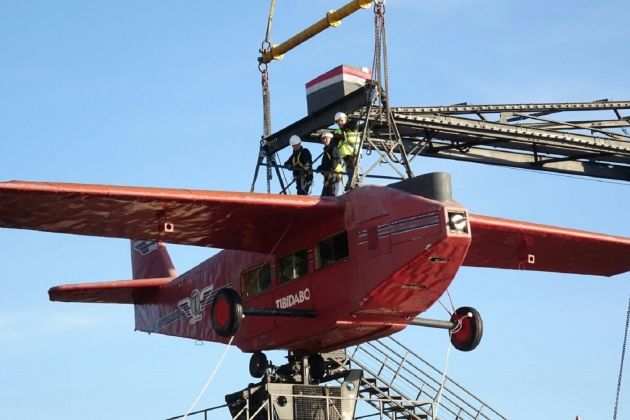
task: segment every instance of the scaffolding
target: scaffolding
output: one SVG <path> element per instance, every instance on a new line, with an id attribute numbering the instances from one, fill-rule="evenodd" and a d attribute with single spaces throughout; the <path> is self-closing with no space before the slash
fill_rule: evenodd
<path id="1" fill-rule="evenodd" d="M 231 420 L 301 420 L 305 419 L 356 420 L 369 418 L 383 420 L 508 420 L 505 416 L 406 346 L 391 336 L 348 348 L 343 351 L 323 355 L 339 367 L 334 379 L 324 384 L 310 384 L 273 383 L 267 380 L 225 397 L 227 404 L 191 413 L 188 417 L 194 420 L 202 417 L 206 420 L 212 411 L 229 408 Z M 184 416 L 176 416 L 166 420 L 179 420 Z"/>

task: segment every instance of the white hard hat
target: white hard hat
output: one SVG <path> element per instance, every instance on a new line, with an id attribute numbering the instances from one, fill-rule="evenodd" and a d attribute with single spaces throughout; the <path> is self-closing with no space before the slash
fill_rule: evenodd
<path id="1" fill-rule="evenodd" d="M 329 131 L 325 131 L 321 133 L 320 138 L 328 138 L 332 139 L 334 134 Z"/>
<path id="2" fill-rule="evenodd" d="M 292 135 L 290 138 L 290 145 L 293 146 L 301 144 L 301 140 L 299 136 L 295 135 Z"/>
<path id="3" fill-rule="evenodd" d="M 334 120 L 337 121 L 341 119 L 347 119 L 347 115 L 345 113 L 341 112 L 337 112 L 334 117 Z"/>

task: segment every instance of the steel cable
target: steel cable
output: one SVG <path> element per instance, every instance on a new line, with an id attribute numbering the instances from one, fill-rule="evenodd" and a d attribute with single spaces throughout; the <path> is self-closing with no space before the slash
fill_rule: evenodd
<path id="1" fill-rule="evenodd" d="M 232 336 L 229 341 L 226 345 L 224 350 L 220 358 L 211 374 L 196 398 L 191 405 L 191 406 L 183 417 L 184 420 L 186 420 L 205 393 L 207 389 L 216 375 L 220 367 L 221 367 L 226 356 L 234 339 L 234 336 Z"/>
<path id="2" fill-rule="evenodd" d="M 617 385 L 616 395 L 614 409 L 613 420 L 617 420 L 618 408 L 619 399 L 621 391 L 621 387 L 623 375 L 624 362 L 627 344 L 628 333 L 630 321 L 630 297 L 628 300 L 628 306 L 626 320 L 624 337 L 622 349 L 620 366 Z"/>

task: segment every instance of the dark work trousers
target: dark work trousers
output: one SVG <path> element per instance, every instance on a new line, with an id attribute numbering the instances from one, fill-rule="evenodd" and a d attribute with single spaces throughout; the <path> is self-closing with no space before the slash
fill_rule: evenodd
<path id="1" fill-rule="evenodd" d="M 335 196 L 337 195 L 339 180 L 340 182 L 340 175 L 336 173 L 332 172 L 323 172 L 324 180 L 321 196 Z"/>
<path id="2" fill-rule="evenodd" d="M 299 175 L 295 177 L 296 189 L 298 195 L 306 195 L 310 194 L 313 179 L 312 175 Z"/>
<path id="3" fill-rule="evenodd" d="M 345 188 L 345 191 L 349 191 L 352 187 L 352 181 L 354 176 L 355 168 L 355 156 L 353 155 L 349 155 L 351 156 L 347 156 L 343 157 L 343 162 L 344 160 L 345 166 L 346 174 L 348 178 Z"/>

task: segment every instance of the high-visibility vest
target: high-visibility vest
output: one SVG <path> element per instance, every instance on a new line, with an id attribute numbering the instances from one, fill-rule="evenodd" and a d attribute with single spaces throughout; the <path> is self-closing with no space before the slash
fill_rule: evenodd
<path id="1" fill-rule="evenodd" d="M 341 134 L 343 134 L 343 139 L 339 141 L 338 148 L 340 157 L 343 158 L 349 156 L 353 156 L 357 154 L 360 141 L 359 131 L 347 130 L 340 130 Z"/>

